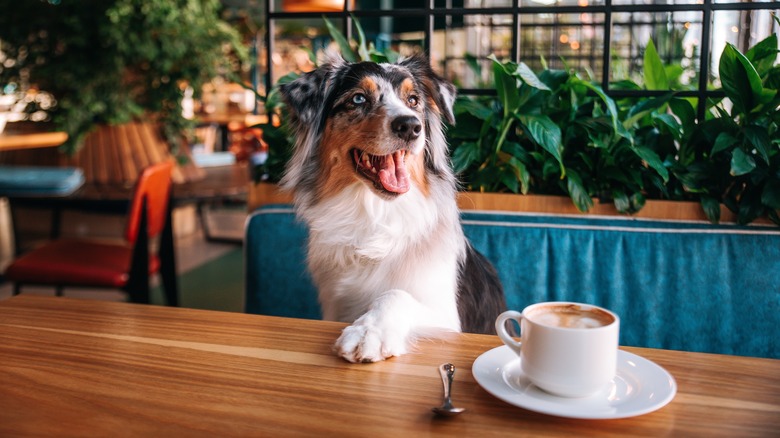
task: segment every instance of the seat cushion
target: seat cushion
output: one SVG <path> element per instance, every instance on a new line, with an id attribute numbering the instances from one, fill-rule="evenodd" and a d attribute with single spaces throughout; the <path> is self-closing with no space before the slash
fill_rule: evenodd
<path id="1" fill-rule="evenodd" d="M 6 269 L 5 276 L 10 281 L 21 283 L 72 286 L 86 286 L 120 288 L 124 287 L 128 280 L 132 254 L 132 248 L 127 245 L 82 239 L 61 239 L 44 245 L 23 255 L 17 259 Z M 150 253 L 149 274 L 158 272 L 160 264 L 159 259 Z"/>

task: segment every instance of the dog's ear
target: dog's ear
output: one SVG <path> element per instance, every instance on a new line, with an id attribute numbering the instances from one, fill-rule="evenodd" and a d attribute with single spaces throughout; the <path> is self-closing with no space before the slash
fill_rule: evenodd
<path id="1" fill-rule="evenodd" d="M 296 139 L 292 155 L 286 166 L 285 173 L 280 182 L 283 189 L 294 190 L 314 186 L 317 176 L 316 153 L 319 136 L 326 118 L 325 114 L 327 102 L 335 87 L 340 73 L 348 64 L 339 56 L 329 58 L 316 70 L 306 73 L 293 81 L 280 86 L 280 92 L 287 105 L 289 113 L 289 122 Z"/>
<path id="2" fill-rule="evenodd" d="M 447 81 L 434 72 L 427 58 L 422 55 L 418 54 L 399 62 L 400 64 L 410 70 L 421 83 L 425 87 L 426 93 L 430 96 L 438 111 L 448 123 L 452 124 L 456 123 L 453 111 L 453 107 L 456 95 L 456 88 L 448 81 Z"/>
<path id="3" fill-rule="evenodd" d="M 320 118 L 328 93 L 332 87 L 337 72 L 346 64 L 343 58 L 332 56 L 321 66 L 313 71 L 306 73 L 291 82 L 280 85 L 281 94 L 288 106 L 292 119 L 293 125 L 311 125 Z"/>

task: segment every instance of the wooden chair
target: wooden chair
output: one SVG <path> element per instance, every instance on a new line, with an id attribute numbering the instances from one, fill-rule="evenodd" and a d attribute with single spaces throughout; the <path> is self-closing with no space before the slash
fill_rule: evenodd
<path id="1" fill-rule="evenodd" d="M 146 168 L 138 178 L 130 204 L 125 233 L 125 242 L 107 242 L 84 238 L 64 238 L 53 240 L 15 259 L 6 269 L 5 278 L 14 283 L 14 295 L 21 293 L 21 285 L 48 285 L 56 287 L 56 295 L 61 296 L 64 287 L 75 287 L 117 288 L 128 292 L 130 302 L 149 303 L 149 275 L 160 273 L 168 305 L 177 306 L 178 302 L 171 218 L 172 161 L 166 161 Z M 150 241 L 156 238 L 160 238 L 155 251 L 150 251 Z"/>

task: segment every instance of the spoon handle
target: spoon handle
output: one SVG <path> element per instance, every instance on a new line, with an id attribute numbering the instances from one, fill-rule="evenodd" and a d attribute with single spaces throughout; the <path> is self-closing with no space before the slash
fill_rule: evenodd
<path id="1" fill-rule="evenodd" d="M 439 366 L 439 371 L 442 379 L 443 385 L 444 396 L 444 400 L 446 404 L 451 405 L 451 389 L 455 367 L 452 363 L 446 363 Z"/>

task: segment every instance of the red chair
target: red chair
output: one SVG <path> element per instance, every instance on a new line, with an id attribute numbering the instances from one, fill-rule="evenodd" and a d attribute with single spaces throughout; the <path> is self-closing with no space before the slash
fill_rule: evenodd
<path id="1" fill-rule="evenodd" d="M 147 167 L 138 178 L 130 204 L 125 234 L 125 242 L 115 243 L 82 238 L 65 238 L 54 240 L 19 257 L 6 268 L 5 278 L 14 283 L 14 295 L 21 293 L 21 285 L 48 285 L 56 287 L 56 295 L 61 296 L 64 287 L 75 287 L 117 288 L 128 292 L 130 302 L 149 303 L 149 276 L 160 272 L 167 303 L 175 307 L 178 303 L 171 217 L 171 175 L 173 163 L 169 161 Z M 160 237 L 157 251 L 150 252 L 150 240 Z"/>

